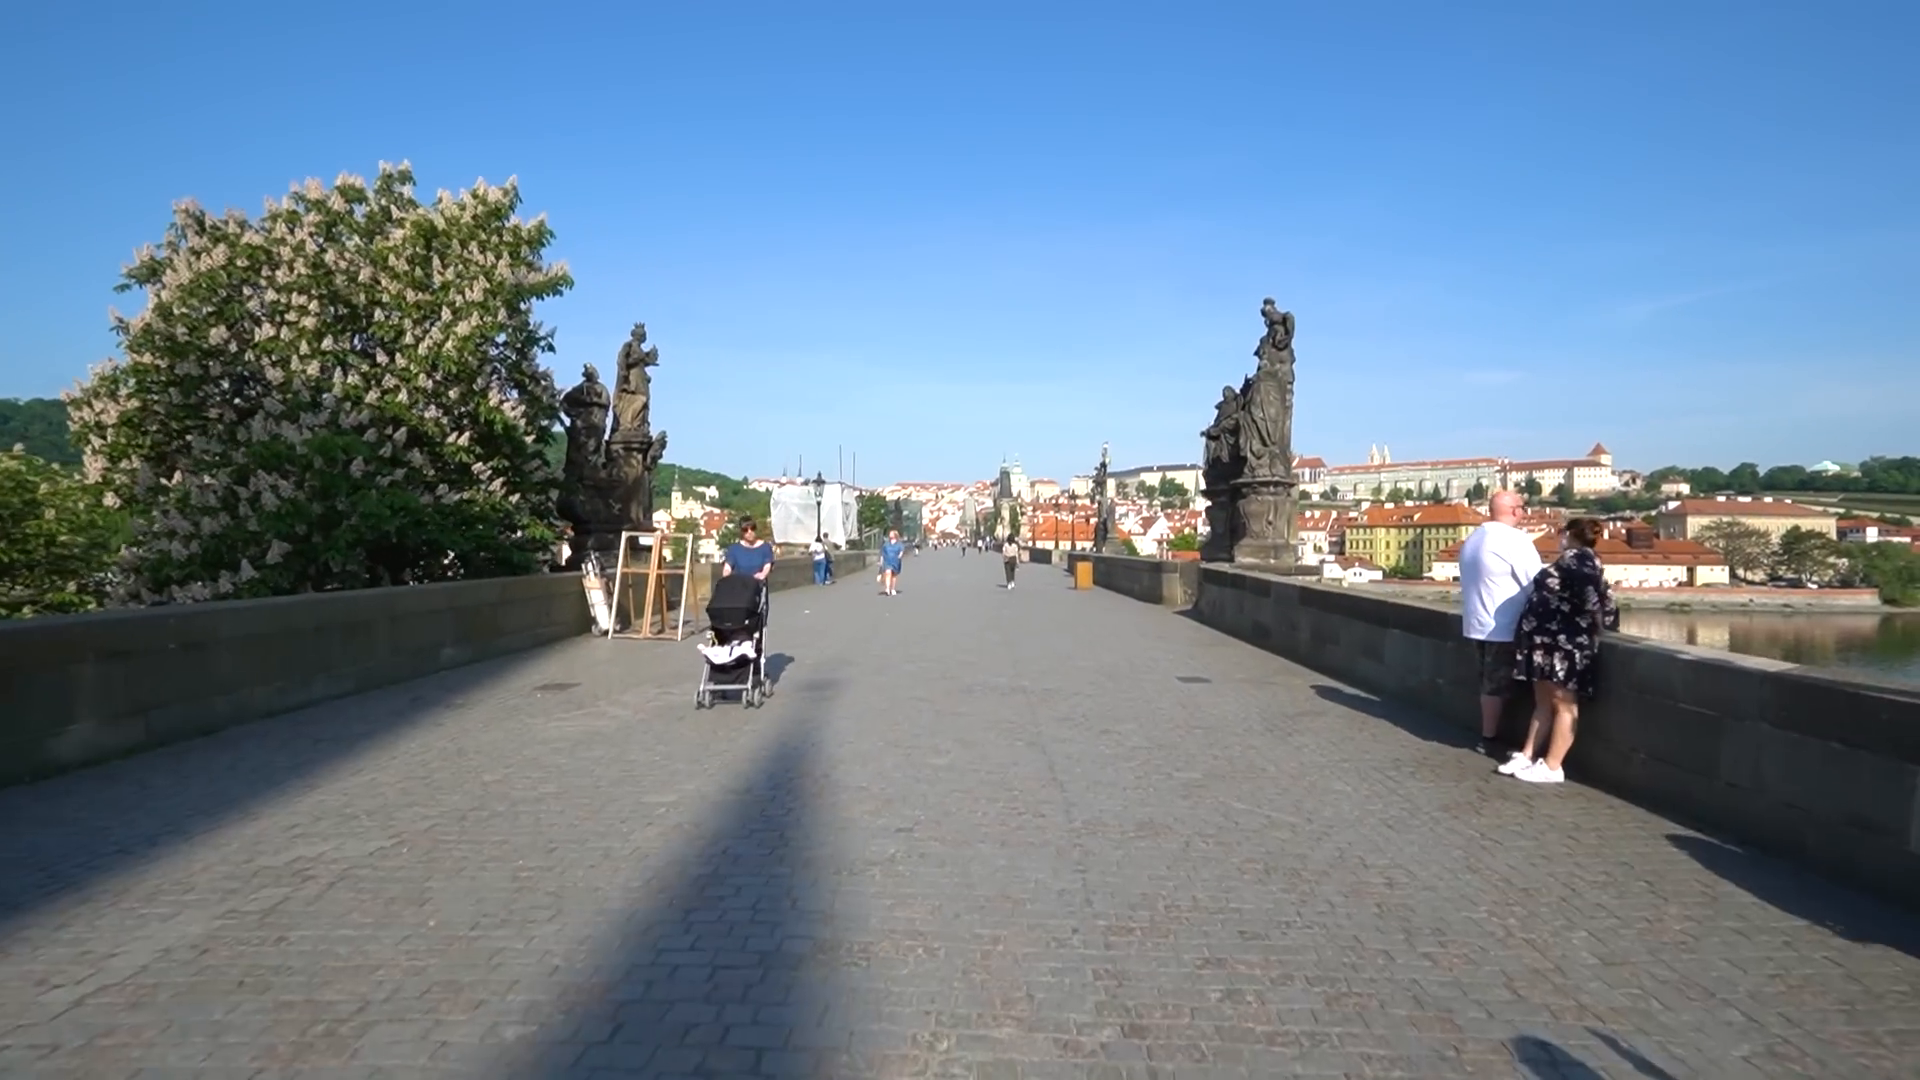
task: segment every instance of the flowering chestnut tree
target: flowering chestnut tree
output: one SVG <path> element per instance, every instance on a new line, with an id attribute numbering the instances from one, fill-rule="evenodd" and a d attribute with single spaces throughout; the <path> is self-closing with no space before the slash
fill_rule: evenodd
<path id="1" fill-rule="evenodd" d="M 417 200 L 410 167 L 383 165 L 373 181 L 342 174 L 330 188 L 311 179 L 253 219 L 236 210 L 214 216 L 189 200 L 178 205 L 161 244 L 138 251 L 118 289 L 145 291 L 145 311 L 112 320 L 124 357 L 106 362 L 67 397 L 86 472 L 133 521 L 133 540 L 123 556 L 127 601 L 147 603 L 267 595 L 533 572 L 553 545 L 553 500 L 558 478 L 544 451 L 558 412 L 558 391 L 540 356 L 552 350 L 552 333 L 533 318 L 533 303 L 563 293 L 573 282 L 564 265 L 544 261 L 553 234 L 543 218 L 522 222 L 515 182 Z"/>

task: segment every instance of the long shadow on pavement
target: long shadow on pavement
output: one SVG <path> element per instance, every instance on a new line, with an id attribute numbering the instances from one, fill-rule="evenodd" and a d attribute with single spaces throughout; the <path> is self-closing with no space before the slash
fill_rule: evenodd
<path id="1" fill-rule="evenodd" d="M 1314 683 L 1310 687 L 1316 695 L 1328 702 L 1390 723 L 1408 733 L 1427 741 L 1455 748 L 1470 747 L 1474 741 L 1471 734 L 1416 708 L 1398 705 L 1392 702 L 1358 693 L 1326 683 Z"/>
<path id="2" fill-rule="evenodd" d="M 1825 928 L 1846 940 L 1883 946 L 1920 958 L 1920 924 L 1892 906 L 1780 860 L 1700 836 L 1672 833 L 1666 839 L 1709 871 L 1785 913 Z"/>
<path id="3" fill-rule="evenodd" d="M 0 939 L 22 918 L 50 903 L 195 838 L 328 767 L 367 750 L 438 710 L 459 706 L 467 698 L 509 678 L 538 654 L 524 652 L 245 724 L 0 792 Z"/>
<path id="4" fill-rule="evenodd" d="M 1516 1061 L 1526 1073 L 1541 1080 L 1602 1080 L 1602 1074 L 1556 1043 L 1534 1036 L 1518 1036 L 1508 1042 Z"/>
<path id="5" fill-rule="evenodd" d="M 844 1027 L 822 1023 L 835 999 L 832 959 L 822 945 L 834 895 L 817 849 L 828 841 L 813 805 L 819 726 L 838 691 L 835 680 L 811 679 L 795 684 L 794 695 L 804 704 L 698 842 L 667 866 L 646 868 L 640 887 L 659 897 L 606 932 L 604 958 L 531 1038 L 532 1048 L 510 1075 L 550 1077 L 708 1075 L 778 1076 L 835 1074 L 847 1037 Z"/>
<path id="6" fill-rule="evenodd" d="M 1639 1074 L 1652 1080 L 1678 1080 L 1675 1076 L 1621 1039 L 1598 1028 L 1588 1027 L 1588 1032 L 1597 1038 L 1613 1052 L 1624 1060 Z"/>

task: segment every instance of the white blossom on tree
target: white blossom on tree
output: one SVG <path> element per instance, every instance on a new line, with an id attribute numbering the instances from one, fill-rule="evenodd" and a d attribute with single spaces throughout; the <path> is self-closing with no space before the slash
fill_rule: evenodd
<path id="1" fill-rule="evenodd" d="M 383 166 L 372 182 L 342 174 L 330 188 L 310 179 L 252 219 L 237 210 L 214 216 L 190 201 L 178 204 L 162 244 L 140 250 L 118 289 L 145 291 L 145 311 L 112 319 L 124 356 L 101 365 L 66 398 L 88 475 L 134 518 L 134 540 L 125 557 L 129 602 L 187 601 L 522 573 L 539 568 L 552 545 L 555 474 L 544 447 L 558 412 L 558 390 L 539 358 L 552 350 L 552 333 L 533 318 L 533 305 L 572 286 L 566 266 L 544 261 L 553 233 L 543 218 L 521 221 L 515 181 L 417 200 L 410 166 Z"/>

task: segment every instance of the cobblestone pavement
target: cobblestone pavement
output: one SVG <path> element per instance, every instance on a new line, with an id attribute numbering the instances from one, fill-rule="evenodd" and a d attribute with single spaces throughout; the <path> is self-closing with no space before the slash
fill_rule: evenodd
<path id="1" fill-rule="evenodd" d="M 1029 566 L 1007 593 L 996 560 L 940 552 L 909 561 L 900 597 L 883 598 L 863 579 L 774 598 L 778 693 L 764 711 L 692 709 L 697 660 L 689 645 L 585 640 L 280 718 L 0 795 L 0 1073 L 9 1076 L 661 1076 L 1142 1077 L 1376 1075 L 1570 1077 L 1910 1076 L 1920 1055 L 1920 954 L 1912 918 L 1576 785 L 1541 789 L 1498 778 L 1450 732 L 1167 613 L 1109 593 L 1075 593 L 1053 569 Z"/>

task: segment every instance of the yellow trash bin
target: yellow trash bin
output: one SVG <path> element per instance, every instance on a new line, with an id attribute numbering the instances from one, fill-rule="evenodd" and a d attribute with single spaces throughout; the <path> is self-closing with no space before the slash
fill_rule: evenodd
<path id="1" fill-rule="evenodd" d="M 1073 576 L 1075 589 L 1089 590 L 1093 588 L 1093 565 L 1090 559 L 1083 559 L 1075 562 L 1073 566 Z"/>

